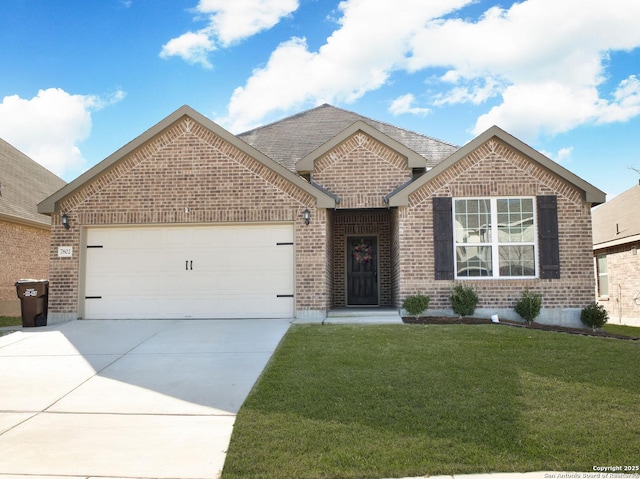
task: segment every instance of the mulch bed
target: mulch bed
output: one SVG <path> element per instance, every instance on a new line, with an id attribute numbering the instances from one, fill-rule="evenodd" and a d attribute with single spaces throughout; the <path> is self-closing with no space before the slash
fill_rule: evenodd
<path id="1" fill-rule="evenodd" d="M 598 330 L 594 331 L 588 328 L 574 328 L 552 325 L 533 323 L 529 325 L 526 323 L 501 319 L 499 323 L 493 323 L 490 319 L 471 317 L 440 317 L 436 316 L 432 317 L 426 316 L 424 317 L 402 317 L 403 322 L 409 324 L 493 324 L 524 328 L 550 331 L 589 336 L 603 337 L 638 341 L 640 338 L 610 333 L 603 330 Z"/>

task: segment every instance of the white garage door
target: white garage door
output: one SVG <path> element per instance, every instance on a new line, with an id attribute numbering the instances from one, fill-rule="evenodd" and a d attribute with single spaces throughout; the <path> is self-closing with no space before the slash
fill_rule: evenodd
<path id="1" fill-rule="evenodd" d="M 271 318 L 294 317 L 294 265 L 293 229 L 292 225 L 245 225 L 241 226 L 219 226 L 112 228 L 92 228 L 87 231 L 85 282 L 85 319 L 218 318 Z"/>

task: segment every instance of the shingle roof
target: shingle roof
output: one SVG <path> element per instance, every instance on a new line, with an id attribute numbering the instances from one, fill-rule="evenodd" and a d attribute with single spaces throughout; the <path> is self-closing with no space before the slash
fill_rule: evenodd
<path id="1" fill-rule="evenodd" d="M 0 216 L 11 219 L 50 226 L 51 217 L 37 213 L 37 204 L 45 198 L 65 185 L 64 181 L 5 141 L 0 138 Z"/>
<path id="2" fill-rule="evenodd" d="M 284 119 L 237 135 L 242 140 L 292 171 L 296 171 L 296 162 L 327 142 L 357 121 L 362 121 L 419 154 L 427 160 L 427 167 L 431 168 L 452 154 L 458 147 L 454 145 L 362 116 L 327 104 L 317 107 Z"/>
<path id="3" fill-rule="evenodd" d="M 595 248 L 618 244 L 622 244 L 632 241 L 637 241 L 640 237 L 640 184 L 639 184 L 613 198 L 613 199 L 602 205 L 596 208 L 592 212 L 593 242 Z"/>

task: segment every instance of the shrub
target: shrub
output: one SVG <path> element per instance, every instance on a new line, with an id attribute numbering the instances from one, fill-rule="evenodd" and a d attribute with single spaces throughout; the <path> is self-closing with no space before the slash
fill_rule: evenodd
<path id="1" fill-rule="evenodd" d="M 418 294 L 416 295 L 409 296 L 405 298 L 402 304 L 402 308 L 406 310 L 410 315 L 415 316 L 420 316 L 428 307 L 430 300 L 430 296 Z"/>
<path id="2" fill-rule="evenodd" d="M 594 302 L 592 303 L 581 311 L 580 319 L 585 325 L 590 327 L 594 330 L 603 327 L 609 318 L 609 314 L 603 306 Z"/>
<path id="3" fill-rule="evenodd" d="M 540 294 L 533 292 L 526 288 L 517 302 L 515 308 L 516 313 L 522 317 L 526 322 L 527 324 L 531 324 L 539 314 L 541 309 L 542 296 Z"/>
<path id="4" fill-rule="evenodd" d="M 474 314 L 476 306 L 479 300 L 475 291 L 470 287 L 460 285 L 456 285 L 452 290 L 450 298 L 452 305 L 453 311 L 460 316 L 471 316 Z"/>

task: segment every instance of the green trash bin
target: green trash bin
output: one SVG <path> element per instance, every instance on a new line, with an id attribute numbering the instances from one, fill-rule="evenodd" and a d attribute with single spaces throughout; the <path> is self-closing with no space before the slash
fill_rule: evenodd
<path id="1" fill-rule="evenodd" d="M 48 303 L 48 293 L 49 281 L 45 280 L 20 280 L 15 283 L 17 295 L 21 302 L 22 327 L 35 327 L 47 325 Z"/>

